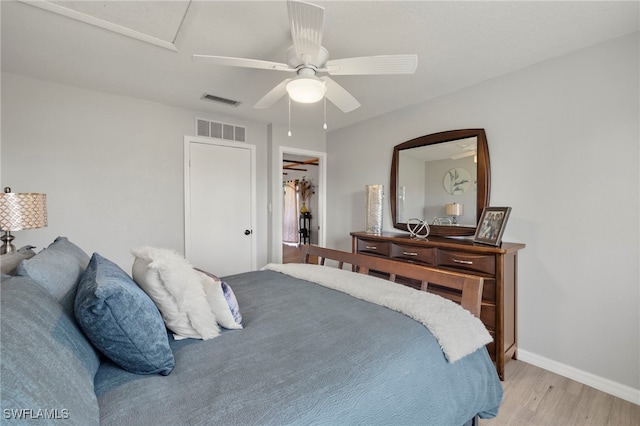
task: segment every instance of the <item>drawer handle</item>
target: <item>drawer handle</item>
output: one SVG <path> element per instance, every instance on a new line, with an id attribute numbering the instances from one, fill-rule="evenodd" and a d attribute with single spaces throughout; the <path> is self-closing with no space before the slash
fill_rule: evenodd
<path id="1" fill-rule="evenodd" d="M 403 251 L 403 255 L 410 256 L 418 256 L 418 253 L 414 252 L 409 252 Z"/>
<path id="2" fill-rule="evenodd" d="M 377 250 L 377 246 L 365 246 L 366 249 L 375 250 Z"/>
<path id="3" fill-rule="evenodd" d="M 473 265 L 473 261 L 464 260 L 460 260 L 458 259 L 452 258 L 452 261 L 456 263 L 469 265 Z"/>

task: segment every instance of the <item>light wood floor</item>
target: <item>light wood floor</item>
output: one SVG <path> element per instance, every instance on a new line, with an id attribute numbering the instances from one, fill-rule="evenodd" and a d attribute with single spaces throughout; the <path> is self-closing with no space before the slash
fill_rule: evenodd
<path id="1" fill-rule="evenodd" d="M 497 418 L 489 420 L 480 420 L 480 426 L 517 425 L 557 425 L 561 426 L 580 425 L 614 426 L 633 425 L 640 426 L 640 406 L 631 403 L 553 373 L 520 361 L 512 360 L 506 364 L 506 379 L 503 383 L 505 397 Z"/>

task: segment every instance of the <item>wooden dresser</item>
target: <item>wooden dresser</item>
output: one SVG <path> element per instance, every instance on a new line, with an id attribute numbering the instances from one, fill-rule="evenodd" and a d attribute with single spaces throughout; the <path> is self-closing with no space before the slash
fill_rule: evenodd
<path id="1" fill-rule="evenodd" d="M 440 237 L 430 237 L 425 240 L 410 238 L 408 234 L 394 233 L 384 233 L 380 235 L 369 234 L 362 232 L 352 232 L 353 253 L 384 257 L 402 261 L 482 276 L 484 280 L 481 314 L 481 319 L 495 340 L 487 346 L 490 355 L 495 364 L 500 379 L 504 381 L 504 366 L 506 361 L 517 356 L 517 252 L 526 245 L 505 242 L 499 247 L 478 244 L 474 244 L 472 240 Z M 428 290 L 459 302 L 459 296 L 430 285 Z M 420 288 L 420 283 L 404 281 L 404 285 Z"/>

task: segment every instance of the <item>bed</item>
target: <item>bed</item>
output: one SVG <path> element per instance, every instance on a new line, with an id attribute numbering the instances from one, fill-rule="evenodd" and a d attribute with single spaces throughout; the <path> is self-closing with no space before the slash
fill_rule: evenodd
<path id="1" fill-rule="evenodd" d="M 21 260 L 15 272 L 3 273 L 1 281 L 1 368 L 0 407 L 5 420 L 38 420 L 38 424 L 112 425 L 465 425 L 496 416 L 502 399 L 502 386 L 485 347 L 490 336 L 478 318 L 483 278 L 312 246 L 304 246 L 301 263 L 267 265 L 262 270 L 224 277 L 213 288 L 229 287 L 235 295 L 233 304 L 222 295 L 222 312 L 230 312 L 226 327 L 216 312 L 212 325 L 219 334 L 206 340 L 180 337 L 156 299 L 145 291 L 136 266 L 145 262 L 136 256 L 132 276 L 96 252 L 90 257 L 66 238 L 58 237 L 50 246 Z M 160 249 L 175 261 L 163 265 L 175 277 L 180 288 L 188 287 L 184 276 L 212 278 L 195 270 L 179 253 Z M 460 305 L 423 291 L 395 284 L 371 275 L 417 280 L 424 291 L 434 284 L 447 287 Z M 210 315 L 215 307 L 208 300 L 196 299 Z M 193 283 L 205 297 L 203 280 Z M 243 318 L 231 315 L 233 305 Z"/>
<path id="2" fill-rule="evenodd" d="M 425 326 L 403 314 L 318 284 L 278 271 L 288 265 L 271 265 L 264 270 L 223 277 L 233 289 L 242 311 L 244 330 L 226 330 L 215 339 L 204 341 L 192 340 L 170 341 L 177 366 L 169 376 L 137 377 L 107 362 L 102 364 L 96 378 L 101 424 L 137 424 L 141 418 L 151 424 L 277 425 L 292 424 L 347 425 L 460 425 L 495 416 L 502 398 L 502 388 L 494 367 L 484 347 L 451 363 L 444 354 L 438 342 Z M 347 274 L 360 275 L 372 272 L 392 272 L 390 278 L 406 277 L 447 286 L 462 293 L 462 305 L 478 314 L 483 278 L 440 271 L 417 266 L 306 245 L 301 262 L 315 261 L 335 273 L 338 266 Z M 166 398 L 176 389 L 185 389 L 181 397 Z"/>

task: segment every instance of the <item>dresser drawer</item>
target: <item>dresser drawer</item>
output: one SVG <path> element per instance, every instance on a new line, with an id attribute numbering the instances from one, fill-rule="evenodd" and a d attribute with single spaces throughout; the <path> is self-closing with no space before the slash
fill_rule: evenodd
<path id="1" fill-rule="evenodd" d="M 491 331 L 495 331 L 496 325 L 496 309 L 495 305 L 491 304 L 486 304 L 482 303 L 481 310 L 480 318 L 483 323 L 487 329 Z"/>
<path id="2" fill-rule="evenodd" d="M 492 278 L 485 277 L 483 287 L 482 300 L 492 303 L 496 303 L 496 279 Z"/>
<path id="3" fill-rule="evenodd" d="M 444 250 L 440 249 L 438 252 L 438 266 L 446 266 L 464 270 L 484 273 L 493 276 L 495 275 L 495 257 L 491 255 L 485 255 L 454 251 Z"/>
<path id="4" fill-rule="evenodd" d="M 388 242 L 371 240 L 361 239 L 357 239 L 357 249 L 359 253 L 377 254 L 379 255 L 388 257 L 390 253 L 390 243 Z"/>
<path id="5" fill-rule="evenodd" d="M 419 247 L 408 245 L 392 244 L 390 257 L 396 259 L 409 260 L 407 261 L 417 262 L 429 265 L 435 265 L 435 248 Z"/>

